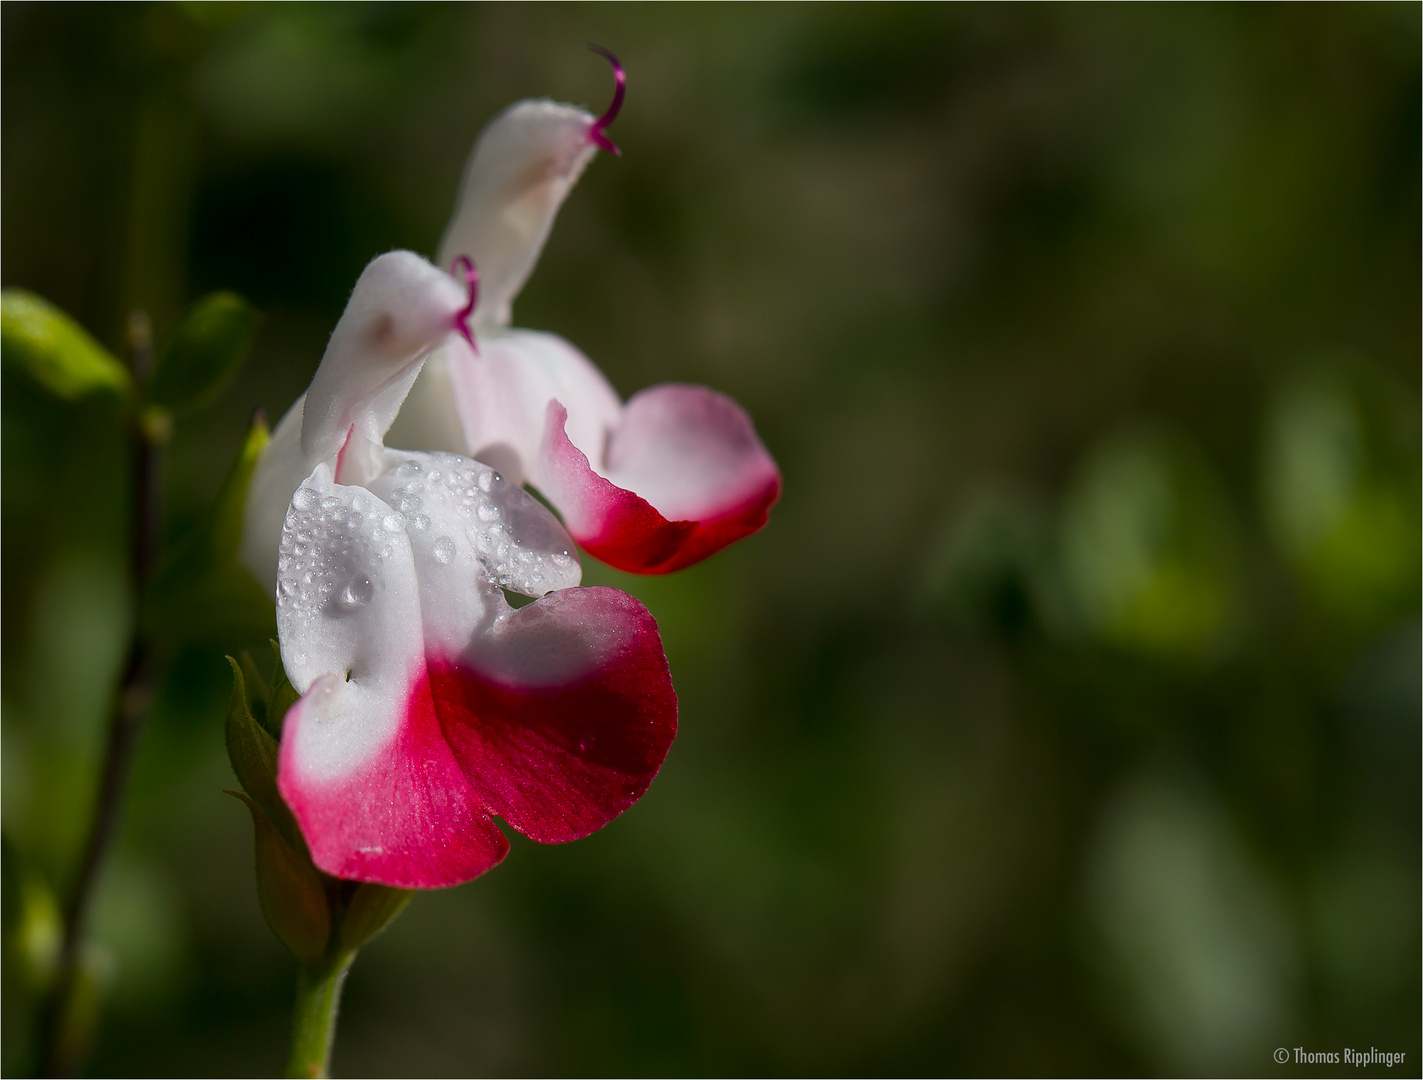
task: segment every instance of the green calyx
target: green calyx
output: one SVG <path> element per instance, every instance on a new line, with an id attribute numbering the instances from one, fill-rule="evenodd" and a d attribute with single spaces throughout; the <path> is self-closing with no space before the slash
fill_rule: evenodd
<path id="1" fill-rule="evenodd" d="M 231 792 L 248 806 L 254 822 L 258 897 L 265 918 L 280 940 L 302 961 L 343 968 L 361 945 L 376 935 L 401 912 L 413 894 L 407 890 L 331 877 L 315 868 L 300 829 L 277 787 L 278 750 L 283 718 L 298 696 L 287 679 L 278 654 L 271 677 L 263 678 L 251 656 L 244 654 L 240 660 L 228 658 L 234 678 L 225 730 L 229 761 L 246 794 Z"/>

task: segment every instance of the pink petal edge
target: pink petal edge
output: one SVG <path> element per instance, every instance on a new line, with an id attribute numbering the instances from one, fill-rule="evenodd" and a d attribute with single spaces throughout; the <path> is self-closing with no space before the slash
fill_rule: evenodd
<path id="1" fill-rule="evenodd" d="M 633 573 L 662 574 L 686 568 L 764 527 L 781 492 L 782 478 L 768 455 L 756 463 L 759 473 L 751 490 L 728 505 L 714 506 L 699 519 L 669 520 L 642 497 L 594 472 L 586 455 L 573 444 L 566 434 L 567 411 L 559 401 L 549 402 L 540 467 L 546 493 L 563 514 L 569 532 L 588 553 L 615 568 Z"/>

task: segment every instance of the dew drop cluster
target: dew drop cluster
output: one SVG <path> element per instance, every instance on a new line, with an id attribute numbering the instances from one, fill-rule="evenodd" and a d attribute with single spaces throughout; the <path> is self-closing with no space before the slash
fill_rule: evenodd
<path id="1" fill-rule="evenodd" d="M 375 498 L 361 492 L 345 500 L 334 494 L 324 494 L 308 481 L 294 493 L 288 512 L 279 549 L 277 602 L 280 613 L 310 622 L 320 614 L 341 617 L 363 610 L 374 597 L 379 568 L 391 556 L 394 541 L 404 524 L 391 522 L 392 514 Z"/>
<path id="2" fill-rule="evenodd" d="M 475 569 L 490 582 L 511 591 L 534 596 L 579 584 L 581 573 L 572 540 L 549 511 L 534 498 L 485 464 L 453 453 L 406 454 L 402 460 L 371 485 L 402 518 L 416 551 L 426 551 L 437 566 L 460 569 L 468 564 L 460 559 L 460 551 L 471 552 Z"/>

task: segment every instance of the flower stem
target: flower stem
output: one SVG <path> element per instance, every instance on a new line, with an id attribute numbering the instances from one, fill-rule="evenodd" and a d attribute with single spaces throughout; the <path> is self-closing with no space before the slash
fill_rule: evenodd
<path id="1" fill-rule="evenodd" d="M 300 963 L 293 1017 L 291 1052 L 284 1075 L 295 1078 L 327 1078 L 334 1039 L 341 992 L 355 953 L 347 952 L 332 959 Z"/>
<path id="2" fill-rule="evenodd" d="M 40 1075 L 48 1077 L 72 1075 L 77 1068 L 90 1032 L 75 1030 L 73 1001 L 80 981 L 80 955 L 89 912 L 103 860 L 116 829 L 133 753 L 150 702 L 150 670 L 145 642 L 136 625 L 131 629 L 123 680 L 115 697 L 95 804 L 83 855 L 64 912 L 63 935 L 56 974 L 39 1016 Z M 135 598 L 140 597 L 154 560 L 161 521 L 160 459 L 162 439 L 137 420 L 130 427 L 132 487 L 131 546 L 131 577 Z M 133 372 L 137 385 L 145 387 L 152 365 L 152 336 L 146 314 L 136 311 L 130 316 L 128 334 Z"/>

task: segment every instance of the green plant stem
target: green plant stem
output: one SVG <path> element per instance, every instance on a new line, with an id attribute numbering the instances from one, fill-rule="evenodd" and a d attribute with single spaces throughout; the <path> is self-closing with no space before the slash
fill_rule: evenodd
<path id="1" fill-rule="evenodd" d="M 332 959 L 300 963 L 293 1014 L 291 1051 L 284 1075 L 295 1078 L 323 1078 L 329 1076 L 329 1067 L 341 992 L 355 953 L 347 952 Z"/>
<path id="2" fill-rule="evenodd" d="M 115 698 L 89 831 L 78 871 L 65 906 L 63 934 L 56 975 L 39 1015 L 39 1074 L 44 1077 L 71 1076 L 78 1068 L 89 1032 L 75 1031 L 71 1022 L 74 997 L 79 980 L 80 955 L 94 893 L 105 856 L 116 830 L 134 750 L 150 703 L 150 677 L 147 645 L 136 624 L 131 629 L 123 679 Z M 160 473 L 162 440 L 135 418 L 130 426 L 132 491 L 130 573 L 136 598 L 141 595 L 155 561 L 162 511 Z M 146 387 L 152 360 L 152 339 L 146 314 L 133 312 L 128 326 L 132 368 L 137 386 Z"/>

